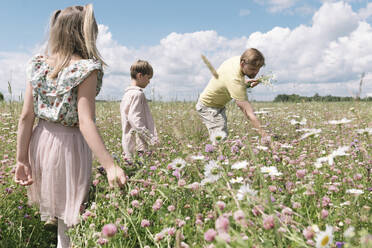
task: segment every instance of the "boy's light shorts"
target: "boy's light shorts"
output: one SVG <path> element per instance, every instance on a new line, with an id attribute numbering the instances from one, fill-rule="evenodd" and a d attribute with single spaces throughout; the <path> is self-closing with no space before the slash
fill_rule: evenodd
<path id="1" fill-rule="evenodd" d="M 199 101 L 198 101 L 196 105 L 196 109 L 202 120 L 202 121 L 206 126 L 208 130 L 210 137 L 211 141 L 215 144 L 216 142 L 213 137 L 220 136 L 224 136 L 222 137 L 226 138 L 228 134 L 227 127 L 226 108 L 218 108 L 208 107 L 204 105 Z"/>

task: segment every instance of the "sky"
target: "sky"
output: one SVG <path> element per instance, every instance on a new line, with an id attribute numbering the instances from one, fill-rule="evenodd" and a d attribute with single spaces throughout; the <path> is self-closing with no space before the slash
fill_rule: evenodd
<path id="1" fill-rule="evenodd" d="M 249 93 L 249 100 L 267 101 L 272 100 L 279 94 L 297 94 L 305 96 L 322 95 L 355 96 L 358 91 L 361 74 L 365 72 L 361 97 L 372 96 L 372 1 L 362 0 L 233 0 L 229 1 L 203 0 L 190 0 L 186 1 L 162 0 L 124 1 L 80 1 L 15 0 L 2 2 L 0 13 L 0 29 L 2 33 L 0 41 L 0 90 L 7 99 L 18 99 L 24 93 L 26 82 L 25 69 L 28 61 L 34 54 L 42 53 L 48 38 L 48 23 L 52 11 L 74 5 L 93 4 L 96 18 L 99 25 L 99 32 L 97 46 L 107 64 L 101 92 L 98 99 L 120 100 L 126 87 L 130 85 L 129 67 L 138 59 L 148 60 L 154 68 L 154 76 L 145 92 L 148 98 L 158 100 L 196 100 L 211 78 L 211 74 L 201 59 L 201 54 L 205 55 L 216 68 L 225 60 L 233 56 L 239 56 L 248 48 L 253 47 L 259 49 L 265 56 L 266 64 L 258 75 L 275 74 L 275 79 L 273 88 L 259 85 Z M 8 81 L 12 87 L 12 97 L 8 92 Z"/>

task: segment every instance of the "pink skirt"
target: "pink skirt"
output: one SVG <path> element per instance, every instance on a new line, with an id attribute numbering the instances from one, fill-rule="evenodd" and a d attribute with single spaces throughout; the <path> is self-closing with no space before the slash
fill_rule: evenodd
<path id="1" fill-rule="evenodd" d="M 28 187 L 28 194 L 29 204 L 35 204 L 40 207 L 41 220 L 46 220 L 50 217 L 56 217 L 62 219 L 69 226 L 76 225 L 79 221 L 80 207 L 87 199 L 91 181 L 92 161 L 92 153 L 78 127 L 67 127 L 60 124 L 46 121 L 40 119 L 38 124 L 33 131 L 29 148 L 29 157 L 32 170 L 33 184 Z"/>

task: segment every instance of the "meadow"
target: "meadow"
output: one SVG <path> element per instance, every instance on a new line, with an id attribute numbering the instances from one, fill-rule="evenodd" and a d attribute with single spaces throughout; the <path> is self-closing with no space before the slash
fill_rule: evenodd
<path id="1" fill-rule="evenodd" d="M 192 102 L 151 102 L 150 106 L 157 126 L 160 144 L 147 153 L 135 158 L 135 163 L 129 164 L 123 160 L 121 144 L 121 131 L 119 103 L 101 102 L 97 104 L 97 124 L 107 147 L 117 161 L 130 176 L 127 186 L 122 189 L 109 189 L 104 171 L 95 159 L 89 200 L 82 211 L 80 223 L 68 232 L 75 247 L 242 247 L 372 247 L 372 182 L 371 178 L 372 160 L 372 109 L 369 102 L 348 102 L 326 103 L 311 102 L 303 103 L 252 103 L 261 122 L 274 140 L 272 148 L 261 144 L 257 133 L 234 104 L 230 104 L 227 109 L 229 135 L 225 141 L 218 141 L 218 146 L 212 146 L 205 128 L 197 115 Z M 45 229 L 36 208 L 27 205 L 26 189 L 12 182 L 16 152 L 16 131 L 21 105 L 15 102 L 11 103 L 0 102 L 0 247 L 56 247 L 56 234 Z"/>

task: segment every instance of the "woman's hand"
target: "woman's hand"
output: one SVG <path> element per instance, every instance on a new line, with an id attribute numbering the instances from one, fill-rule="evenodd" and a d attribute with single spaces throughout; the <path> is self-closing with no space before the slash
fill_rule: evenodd
<path id="1" fill-rule="evenodd" d="M 31 167 L 30 166 L 27 162 L 27 164 L 19 162 L 18 162 L 16 167 L 14 181 L 18 184 L 25 186 L 31 185 L 33 183 Z"/>
<path id="2" fill-rule="evenodd" d="M 110 187 L 112 188 L 116 185 L 120 186 L 118 187 L 122 187 L 126 184 L 127 180 L 126 176 L 124 172 L 120 167 L 116 165 L 113 165 L 107 169 L 106 170 L 108 182 Z"/>

